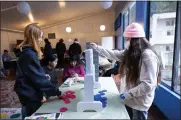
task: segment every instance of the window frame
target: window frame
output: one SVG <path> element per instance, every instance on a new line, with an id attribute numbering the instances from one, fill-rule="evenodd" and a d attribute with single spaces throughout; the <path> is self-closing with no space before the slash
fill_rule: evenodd
<path id="1" fill-rule="evenodd" d="M 172 74 L 172 81 L 171 88 L 174 92 L 178 93 L 176 91 L 179 80 L 178 74 L 179 75 L 178 71 L 179 63 L 179 59 L 180 45 L 180 41 L 179 37 L 180 35 L 179 31 L 180 33 L 180 27 L 179 29 L 180 25 L 180 22 L 179 24 L 180 20 L 180 10 L 181 4 L 180 6 L 180 1 L 177 1 L 176 15 L 176 19 L 175 24 L 176 24 L 175 29 L 174 44 L 173 59 Z"/>
<path id="2" fill-rule="evenodd" d="M 170 20 L 167 20 L 166 22 L 166 26 L 171 26 L 171 25 L 170 22 L 171 24 Z"/>
<path id="3" fill-rule="evenodd" d="M 131 14 L 131 9 L 135 6 L 136 8 L 136 2 L 131 2 L 133 3 L 129 6 L 128 11 L 128 26 L 130 23 L 130 14 L 131 16 L 130 12 Z M 135 12 L 135 18 L 134 23 L 136 20 L 136 9 Z"/>
<path id="4" fill-rule="evenodd" d="M 128 4 L 127 9 L 126 7 L 123 11 L 122 9 L 122 17 L 123 23 L 122 21 L 123 25 L 122 23 L 123 26 L 121 30 L 123 31 L 123 34 L 125 29 L 127 26 L 129 26 L 130 22 L 129 24 L 130 20 L 129 21 L 130 17 L 130 12 L 131 8 L 135 5 L 136 7 L 136 1 L 132 1 Z M 123 47 L 122 45 L 123 49 L 125 49 L 125 40 L 123 35 L 122 40 Z M 127 25 L 126 24 L 125 20 L 126 16 L 127 18 L 128 25 Z M 135 10 L 135 12 L 136 12 L 136 11 Z M 136 18 L 135 17 L 135 19 L 136 19 Z"/>
<path id="5" fill-rule="evenodd" d="M 175 30 L 167 30 L 167 36 L 170 36 L 174 35 Z M 168 35 L 168 33 L 169 33 L 169 34 Z"/>
<path id="6" fill-rule="evenodd" d="M 180 35 L 179 31 L 180 33 L 179 29 L 180 31 L 180 15 L 181 1 L 176 1 L 176 9 L 175 28 L 174 32 L 175 32 L 174 38 L 173 49 L 173 56 L 172 69 L 172 73 L 171 86 L 168 85 L 162 81 L 161 82 L 160 84 L 164 85 L 166 87 L 175 93 L 179 95 L 181 94 L 181 91 L 180 93 L 176 92 L 177 82 L 178 84 L 179 79 L 178 75 L 179 77 L 178 69 L 179 65 L 178 61 L 179 63 L 180 42 L 179 33 Z M 147 11 L 148 17 L 148 23 L 147 23 L 149 31 L 150 33 L 150 20 L 151 2 L 153 1 L 146 1 L 148 2 L 148 6 L 149 10 Z M 147 39 L 150 40 L 150 37 Z"/>

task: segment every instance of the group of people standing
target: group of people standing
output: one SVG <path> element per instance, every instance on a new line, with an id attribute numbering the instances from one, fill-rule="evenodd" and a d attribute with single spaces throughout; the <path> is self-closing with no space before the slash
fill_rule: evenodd
<path id="1" fill-rule="evenodd" d="M 66 46 L 63 39 L 61 38 L 57 44 L 56 45 L 56 52 L 58 60 L 57 68 L 63 68 L 64 66 L 64 62 L 66 50 Z M 74 41 L 74 43 L 70 45 L 69 50 L 68 48 L 68 53 L 69 57 L 75 56 L 80 57 L 81 53 L 82 53 L 82 49 L 80 44 L 79 43 L 77 38 L 75 38 Z M 52 48 L 51 44 L 47 38 L 44 39 L 45 44 L 44 51 L 44 62 L 47 62 L 48 58 L 52 56 L 53 52 L 52 53 Z"/>

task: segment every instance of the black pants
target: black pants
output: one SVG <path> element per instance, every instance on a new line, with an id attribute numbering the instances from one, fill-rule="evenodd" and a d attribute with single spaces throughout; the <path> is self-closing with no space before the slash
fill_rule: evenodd
<path id="1" fill-rule="evenodd" d="M 129 107 L 125 105 L 127 111 L 130 117 L 131 120 L 133 117 L 133 115 L 132 108 Z"/>
<path id="2" fill-rule="evenodd" d="M 64 54 L 59 54 L 58 57 L 58 62 L 57 67 L 59 68 L 63 68 L 64 66 L 63 67 L 64 63 Z"/>
<path id="3" fill-rule="evenodd" d="M 30 102 L 32 103 L 27 103 L 27 104 L 22 106 L 22 119 L 24 120 L 24 118 L 30 116 L 34 113 L 41 107 L 42 103 L 40 102 Z"/>

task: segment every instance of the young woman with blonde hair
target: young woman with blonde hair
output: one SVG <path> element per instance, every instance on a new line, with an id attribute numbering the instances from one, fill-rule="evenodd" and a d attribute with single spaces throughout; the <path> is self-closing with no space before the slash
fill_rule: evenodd
<path id="1" fill-rule="evenodd" d="M 27 116 L 31 116 L 42 104 L 42 100 L 46 101 L 43 97 L 43 93 L 47 94 L 49 96 L 60 96 L 61 92 L 58 88 L 54 87 L 47 78 L 42 67 L 41 66 L 39 61 L 42 57 L 42 53 L 40 48 L 40 44 L 42 40 L 43 34 L 43 33 L 39 27 L 34 24 L 29 24 L 31 25 L 26 26 L 24 33 L 24 41 L 18 47 L 21 51 L 19 58 L 17 62 L 17 71 L 16 80 L 14 88 L 17 94 L 22 105 L 22 111 L 23 119 Z"/>

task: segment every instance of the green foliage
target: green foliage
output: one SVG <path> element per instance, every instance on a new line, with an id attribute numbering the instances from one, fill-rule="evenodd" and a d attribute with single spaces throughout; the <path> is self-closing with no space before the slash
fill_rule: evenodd
<path id="1" fill-rule="evenodd" d="M 176 12 L 176 8 L 177 2 L 175 1 L 152 1 L 151 4 L 151 12 L 152 14 L 157 13 L 165 13 L 172 12 Z"/>

